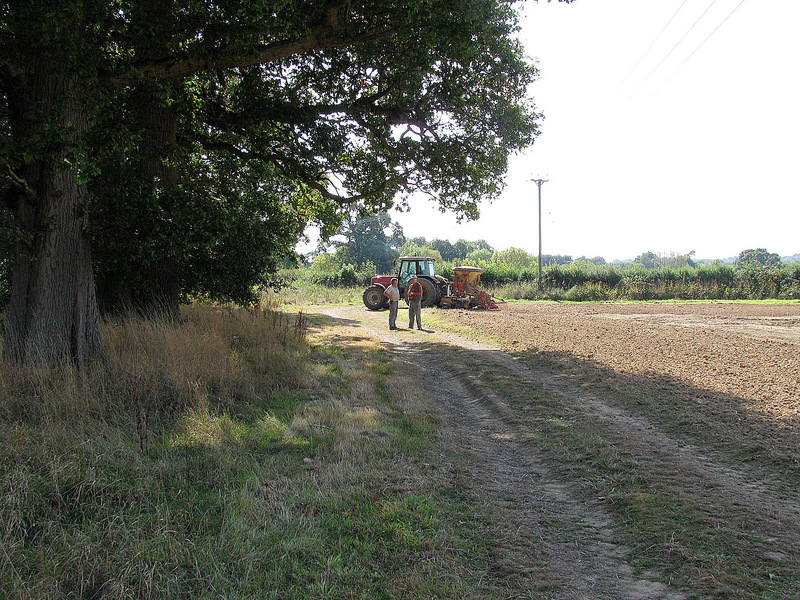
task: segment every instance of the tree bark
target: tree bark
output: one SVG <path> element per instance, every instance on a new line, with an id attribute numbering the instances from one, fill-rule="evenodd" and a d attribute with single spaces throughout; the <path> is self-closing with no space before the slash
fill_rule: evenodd
<path id="1" fill-rule="evenodd" d="M 140 161 L 139 166 L 140 174 L 145 181 L 156 184 L 162 193 L 162 202 L 173 203 L 167 199 L 177 192 L 179 174 L 175 158 L 178 115 L 173 105 L 165 100 L 170 86 L 144 80 L 137 86 L 134 93 L 142 135 L 139 151 Z M 133 292 L 134 302 L 137 309 L 147 316 L 154 316 L 172 321 L 179 319 L 180 269 L 176 259 L 163 250 L 161 255 L 144 267 L 141 274 L 146 284 Z M 132 21 L 139 32 L 134 41 L 135 52 L 138 58 L 158 59 L 169 55 L 169 33 L 174 7 L 174 0 L 151 0 L 144 3 L 135 3 L 132 15 Z"/>
<path id="2" fill-rule="evenodd" d="M 32 158 L 27 158 L 16 172 L 15 211 L 21 237 L 17 250 L 12 279 L 10 303 L 6 319 L 3 352 L 7 358 L 29 366 L 70 362 L 81 366 L 94 359 L 105 359 L 93 278 L 90 246 L 86 233 L 88 191 L 78 180 L 78 173 L 71 150 L 87 128 L 86 102 L 80 96 L 83 92 L 60 66 L 41 59 L 33 72 L 17 78 L 8 90 L 12 134 L 16 148 L 32 148 Z M 31 140 L 47 139 L 50 144 L 32 146 Z"/>
<path id="3" fill-rule="evenodd" d="M 178 169 L 174 160 L 168 156 L 175 148 L 178 116 L 175 110 L 163 103 L 150 85 L 144 83 L 139 91 L 143 97 L 139 104 L 143 134 L 140 149 L 140 173 L 146 181 L 157 183 L 165 197 L 175 193 L 178 185 Z M 175 320 L 180 318 L 179 303 L 180 286 L 179 279 L 179 267 L 177 261 L 165 252 L 144 268 L 141 274 L 147 283 L 141 289 L 134 291 L 134 302 L 137 309 L 146 315 Z"/>

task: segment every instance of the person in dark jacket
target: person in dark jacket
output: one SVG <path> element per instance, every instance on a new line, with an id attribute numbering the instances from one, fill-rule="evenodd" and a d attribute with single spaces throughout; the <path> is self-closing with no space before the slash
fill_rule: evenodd
<path id="1" fill-rule="evenodd" d="M 421 322 L 421 302 L 423 294 L 423 290 L 422 286 L 415 275 L 412 275 L 406 289 L 406 295 L 409 305 L 409 329 L 413 329 L 416 320 L 417 329 L 422 329 Z"/>

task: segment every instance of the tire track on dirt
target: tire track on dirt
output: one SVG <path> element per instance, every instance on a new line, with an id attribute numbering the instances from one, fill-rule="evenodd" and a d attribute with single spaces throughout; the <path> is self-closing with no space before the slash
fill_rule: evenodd
<path id="1" fill-rule="evenodd" d="M 490 586 L 493 579 L 512 581 L 518 586 L 521 596 L 557 600 L 682 600 L 689 596 L 657 581 L 657 573 L 637 575 L 625 559 L 630 550 L 619 540 L 612 517 L 598 500 L 587 497 L 579 482 L 567 479 L 526 441 L 530 434 L 509 405 L 471 373 L 431 351 L 430 344 L 442 342 L 490 356 L 503 368 L 511 368 L 528 382 L 537 382 L 538 375 L 526 371 L 498 348 L 465 340 L 451 334 L 413 331 L 387 331 L 383 313 L 367 313 L 357 307 L 326 307 L 319 311 L 339 319 L 345 319 L 389 346 L 394 356 L 420 372 L 419 382 L 438 398 L 446 431 L 442 436 L 444 446 L 443 461 L 450 462 L 464 484 L 483 505 L 485 514 L 490 515 L 497 569 L 486 575 L 484 585 Z"/>
<path id="2" fill-rule="evenodd" d="M 619 448 L 626 449 L 631 458 L 647 461 L 664 482 L 675 488 L 692 490 L 695 497 L 704 499 L 708 510 L 717 510 L 719 506 L 746 507 L 762 522 L 773 545 L 776 537 L 784 540 L 784 549 L 794 547 L 800 552 L 800 504 L 795 490 L 787 489 L 786 484 L 744 464 L 734 465 L 702 451 L 696 446 L 665 434 L 646 419 L 610 404 L 570 378 L 559 376 L 543 368 L 535 368 L 515 358 L 496 345 L 475 342 L 447 332 L 436 332 L 437 339 L 461 348 L 481 351 L 483 356 L 514 377 L 521 384 L 537 387 L 550 396 L 558 399 L 568 408 L 579 411 L 599 424 L 606 426 Z M 518 416 L 504 400 L 497 400 L 506 419 L 516 420 Z"/>

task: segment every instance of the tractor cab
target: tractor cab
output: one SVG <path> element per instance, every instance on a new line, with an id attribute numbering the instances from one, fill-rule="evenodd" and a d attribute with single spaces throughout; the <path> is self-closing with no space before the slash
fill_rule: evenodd
<path id="1" fill-rule="evenodd" d="M 430 277 L 431 279 L 435 278 L 435 274 L 434 259 L 430 257 L 409 256 L 411 257 L 400 257 L 400 267 L 398 276 L 400 289 L 404 290 L 412 275 Z"/>

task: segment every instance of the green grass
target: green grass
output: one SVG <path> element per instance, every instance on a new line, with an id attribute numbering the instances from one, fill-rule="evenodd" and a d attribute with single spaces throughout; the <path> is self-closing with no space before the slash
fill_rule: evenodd
<path id="1" fill-rule="evenodd" d="M 108 371 L 28 373 L 3 364 L 0 397 L 0 597 L 15 599 L 96 598 L 286 598 L 500 598 L 510 596 L 509 589 L 480 587 L 480 576 L 491 568 L 490 551 L 473 502 L 433 456 L 439 426 L 427 398 L 407 392 L 413 387 L 381 347 L 343 334 L 307 337 L 295 317 L 192 307 L 184 324 L 169 326 L 137 321 L 105 326 L 112 362 Z"/>
<path id="2" fill-rule="evenodd" d="M 289 285 L 278 292 L 266 291 L 261 293 L 261 304 L 268 307 L 281 305 L 298 306 L 309 306 L 325 304 L 359 304 L 363 302 L 362 295 L 367 286 L 355 286 L 331 287 L 312 283 L 299 279 Z"/>

